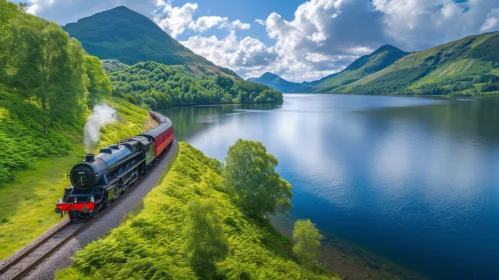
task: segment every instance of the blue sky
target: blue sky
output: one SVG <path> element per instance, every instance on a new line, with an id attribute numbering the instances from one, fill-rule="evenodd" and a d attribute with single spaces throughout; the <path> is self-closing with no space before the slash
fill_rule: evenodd
<path id="1" fill-rule="evenodd" d="M 28 0 L 29 12 L 62 25 L 120 5 L 126 6 L 151 18 L 166 32 L 192 50 L 219 65 L 231 68 L 244 78 L 258 76 L 268 71 L 293 81 L 311 81 L 341 70 L 361 55 L 368 54 L 384 44 L 391 44 L 407 51 L 417 51 L 473 34 L 499 30 L 499 0 L 493 0 L 300 0 L 122 0 Z"/>

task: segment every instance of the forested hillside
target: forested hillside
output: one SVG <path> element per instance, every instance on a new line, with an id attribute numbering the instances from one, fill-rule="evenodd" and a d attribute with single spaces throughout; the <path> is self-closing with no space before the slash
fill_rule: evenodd
<path id="1" fill-rule="evenodd" d="M 217 66 L 203 57 L 197 55 L 174 39 L 148 18 L 123 6 L 120 6 L 110 10 L 98 13 L 92 16 L 81 19 L 74 23 L 67 24 L 63 29 L 82 42 L 83 46 L 88 53 L 97 56 L 101 59 L 117 59 L 123 63 L 131 65 L 143 61 L 153 61 L 169 65 L 187 65 L 190 71 L 195 74 L 206 76 L 225 75 L 240 79 L 234 72 L 229 69 Z"/>
<path id="2" fill-rule="evenodd" d="M 118 60 L 112 59 L 108 59 L 104 60 L 101 60 L 102 65 L 104 70 L 106 73 L 110 73 L 122 70 L 128 67 L 129 65 L 123 63 Z"/>
<path id="3" fill-rule="evenodd" d="M 385 69 L 377 72 L 353 83 L 333 89 L 331 93 L 374 94 L 400 94 L 474 96 L 486 96 L 499 95 L 499 32 L 471 36 L 423 51 L 409 54 Z"/>
<path id="4" fill-rule="evenodd" d="M 223 186 L 222 164 L 218 161 L 207 157 L 200 151 L 185 143 L 180 143 L 180 154 L 168 174 L 156 188 L 151 191 L 144 200 L 144 207 L 138 210 L 108 236 L 90 244 L 76 254 L 74 265 L 58 273 L 55 279 L 233 279 L 340 279 L 335 274 L 328 271 L 322 266 L 312 263 L 302 271 L 292 251 L 292 243 L 273 228 L 267 219 L 251 217 L 236 201 L 235 196 Z"/>
<path id="5" fill-rule="evenodd" d="M 132 103 L 139 105 L 146 105 L 152 109 L 167 108 L 175 106 L 205 104 L 242 103 L 282 103 L 283 99 L 282 94 L 265 86 L 254 83 L 219 75 L 215 77 L 202 77 L 194 75 L 180 67 L 172 67 L 156 62 L 140 62 L 135 65 L 113 73 L 109 74 L 114 90 L 114 95 L 124 97 Z"/>
<path id="6" fill-rule="evenodd" d="M 0 129 L 1 144 L 3 147 L 0 151 L 0 186 L 14 178 L 12 171 L 26 167 L 37 157 L 63 156 L 71 153 L 71 136 L 81 134 L 88 109 L 104 98 L 110 98 L 112 89 L 109 79 L 105 76 L 98 58 L 87 55 L 79 42 L 75 39 L 70 39 L 67 33 L 58 25 L 27 14 L 19 7 L 12 3 L 1 0 L 2 16 L 5 20 L 1 30 L 0 59 L 0 98 L 2 123 Z"/>
<path id="7" fill-rule="evenodd" d="M 83 128 L 87 117 L 95 104 L 105 103 L 117 110 L 120 121 L 103 127 L 100 145 L 108 145 L 124 138 L 140 133 L 146 129 L 145 123 L 148 118 L 147 111 L 123 99 L 113 97 L 111 83 L 105 74 L 98 58 L 87 55 L 78 41 L 69 37 L 58 25 L 25 13 L 25 6 L 0 0 L 0 206 L 0 261 L 37 237 L 60 220 L 53 212 L 53 205 L 70 184 L 66 177 L 66 171 L 83 158 Z"/>

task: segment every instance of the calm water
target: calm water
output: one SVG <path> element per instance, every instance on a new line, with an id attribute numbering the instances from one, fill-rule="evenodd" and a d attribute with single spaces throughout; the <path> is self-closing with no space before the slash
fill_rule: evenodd
<path id="1" fill-rule="evenodd" d="M 499 279 L 499 102 L 495 100 L 454 100 L 408 97 L 380 97 L 324 95 L 286 95 L 283 106 L 222 106 L 179 108 L 164 112 L 174 121 L 177 138 L 193 145 L 209 156 L 223 160 L 229 147 L 239 138 L 261 141 L 279 160 L 278 172 L 293 185 L 293 218 L 310 218 L 322 231 L 331 233 L 434 279 Z"/>

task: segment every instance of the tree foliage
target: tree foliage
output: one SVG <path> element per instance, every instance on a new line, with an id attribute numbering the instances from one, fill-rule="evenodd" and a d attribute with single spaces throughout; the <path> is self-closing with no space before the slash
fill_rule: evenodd
<path id="1" fill-rule="evenodd" d="M 298 259 L 301 266 L 302 270 L 312 263 L 314 259 L 318 258 L 320 251 L 320 241 L 323 237 L 315 227 L 313 223 L 309 220 L 300 220 L 295 222 L 293 233 L 293 242 L 294 240 L 293 252 Z M 304 274 L 300 273 L 300 278 L 302 278 Z"/>
<path id="2" fill-rule="evenodd" d="M 9 55 L 8 51 L 9 49 L 9 35 L 11 31 L 11 26 L 13 19 L 19 15 L 25 5 L 26 4 L 22 2 L 17 5 L 11 2 L 4 0 L 0 0 L 0 80 L 5 79 L 7 66 Z"/>
<path id="3" fill-rule="evenodd" d="M 155 62 L 141 62 L 132 66 L 110 74 L 110 78 L 112 83 L 115 95 L 131 99 L 127 96 L 134 96 L 138 106 L 144 104 L 148 106 L 152 109 L 163 109 L 176 106 L 206 104 L 235 103 L 282 103 L 283 99 L 282 94 L 265 86 L 241 80 L 235 80 L 229 77 L 222 76 L 208 77 L 196 76 L 181 67 L 174 67 Z M 153 98 L 156 102 L 151 101 Z"/>
<path id="4" fill-rule="evenodd" d="M 0 8 L 4 9 L 9 12 L 9 16 L 4 15 L 4 10 L 0 11 L 0 21 L 5 20 L 2 24 L 0 56 L 1 71 L 0 82 L 16 89 L 26 102 L 22 104 L 24 112 L 39 124 L 46 135 L 56 121 L 75 122 L 90 105 L 90 107 L 102 97 L 111 96 L 112 89 L 110 81 L 103 71 L 100 61 L 95 57 L 87 56 L 79 41 L 71 37 L 58 25 L 24 13 L 25 6 L 21 5 L 17 6 L 3 0 L 0 3 Z"/>
<path id="5" fill-rule="evenodd" d="M 86 87 L 85 53 L 80 43 L 76 39 L 71 39 L 56 23 L 46 23 L 38 19 L 34 19 L 34 24 L 25 24 L 15 25 L 12 34 L 12 39 L 17 45 L 15 53 L 12 53 L 14 64 L 18 69 L 13 78 L 16 86 L 22 89 L 30 104 L 26 108 L 27 113 L 40 123 L 46 133 L 55 120 L 62 118 L 76 119 L 83 110 L 82 105 L 85 97 Z"/>
<path id="6" fill-rule="evenodd" d="M 102 98 L 106 97 L 110 97 L 112 94 L 112 87 L 111 83 L 109 79 L 106 75 L 103 69 L 101 62 L 98 57 L 92 56 L 86 56 L 86 73 L 89 79 L 89 83 L 87 89 L 89 94 L 87 98 L 87 104 L 90 108 L 95 104 L 101 101 Z"/>
<path id="7" fill-rule="evenodd" d="M 229 244 L 223 232 L 220 219 L 215 212 L 215 202 L 208 200 L 193 199 L 187 206 L 185 224 L 183 232 L 183 237 L 185 241 L 184 249 L 188 256 L 192 268 L 200 277 L 209 278 L 213 278 L 216 273 L 216 262 L 222 260 L 227 256 L 229 248 Z"/>
<path id="8" fill-rule="evenodd" d="M 224 183 L 227 189 L 235 194 L 239 203 L 249 213 L 257 217 L 261 217 L 267 213 L 275 214 L 276 212 L 287 213 L 291 208 L 290 200 L 292 196 L 291 191 L 291 185 L 279 176 L 275 169 L 278 164 L 278 160 L 272 155 L 267 152 L 265 146 L 260 142 L 239 139 L 235 144 L 229 147 L 223 172 Z"/>

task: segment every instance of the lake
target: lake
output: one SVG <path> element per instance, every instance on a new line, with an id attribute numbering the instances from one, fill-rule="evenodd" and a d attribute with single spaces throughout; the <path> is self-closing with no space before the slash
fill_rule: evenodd
<path id="1" fill-rule="evenodd" d="M 431 279 L 499 279 L 499 100 L 454 99 L 411 97 L 326 95 L 285 95 L 284 105 L 258 105 L 185 107 L 162 111 L 173 120 L 177 139 L 191 144 L 201 150 L 208 156 L 223 160 L 229 147 L 239 138 L 260 141 L 279 159 L 278 171 L 293 187 L 291 219 L 311 219 L 323 233 L 336 236 L 405 268 Z"/>

